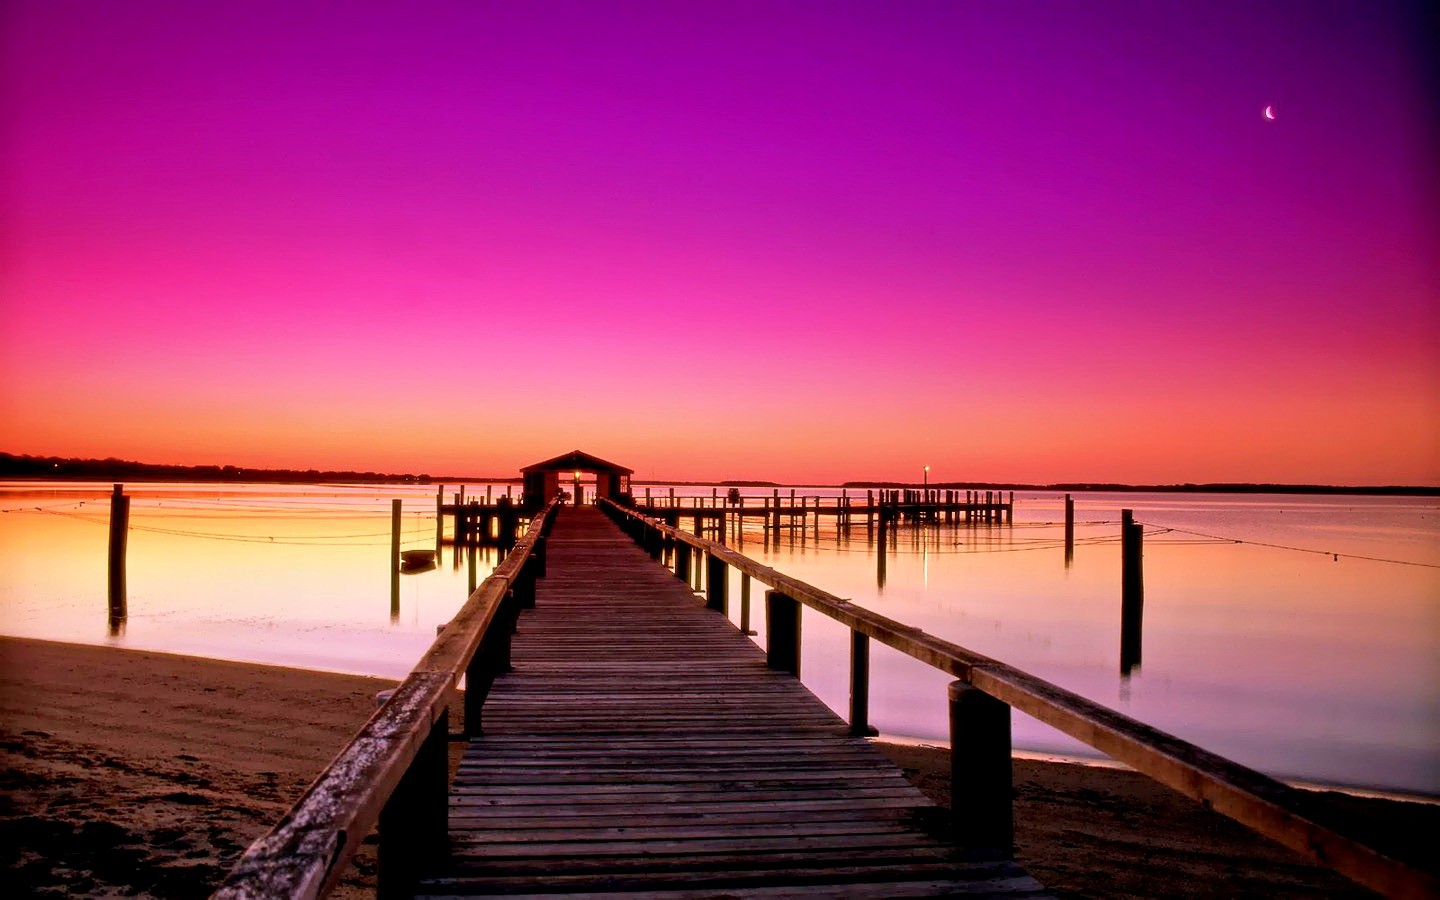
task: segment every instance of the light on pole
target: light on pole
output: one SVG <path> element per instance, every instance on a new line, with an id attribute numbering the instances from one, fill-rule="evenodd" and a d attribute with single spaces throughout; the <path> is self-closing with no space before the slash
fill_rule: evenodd
<path id="1" fill-rule="evenodd" d="M 923 486 L 928 488 L 928 473 L 930 469 L 930 465 L 925 465 L 923 468 Z"/>

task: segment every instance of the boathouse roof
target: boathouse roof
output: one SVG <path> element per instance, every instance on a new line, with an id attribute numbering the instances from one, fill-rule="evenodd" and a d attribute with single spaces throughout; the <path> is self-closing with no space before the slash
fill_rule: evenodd
<path id="1" fill-rule="evenodd" d="M 557 457 L 523 467 L 520 472 L 527 473 L 546 471 L 556 471 L 575 470 L 593 472 L 606 472 L 629 475 L 633 474 L 634 470 L 599 458 L 576 449 Z"/>

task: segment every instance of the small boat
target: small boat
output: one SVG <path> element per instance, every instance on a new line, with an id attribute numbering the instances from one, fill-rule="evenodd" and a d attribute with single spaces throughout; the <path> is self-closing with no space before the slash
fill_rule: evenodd
<path id="1" fill-rule="evenodd" d="M 409 572 L 417 572 L 427 570 L 435 566 L 435 550 L 406 550 L 401 552 L 401 570 Z"/>

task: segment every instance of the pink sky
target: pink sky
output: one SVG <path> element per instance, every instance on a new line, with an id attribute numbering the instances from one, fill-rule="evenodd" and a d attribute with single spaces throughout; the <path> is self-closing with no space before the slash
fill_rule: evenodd
<path id="1" fill-rule="evenodd" d="M 1250 4 L 850 3 L 45 3 L 5 4 L 0 179 L 0 451 L 172 462 L 496 474 L 579 447 L 657 478 L 916 479 L 926 463 L 934 480 L 1247 481 L 1440 484 L 1440 146 L 1420 8 L 1399 4 Z"/>

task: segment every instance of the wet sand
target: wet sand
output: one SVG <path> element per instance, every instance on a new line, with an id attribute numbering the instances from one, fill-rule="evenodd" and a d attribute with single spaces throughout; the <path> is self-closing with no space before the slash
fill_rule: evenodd
<path id="1" fill-rule="evenodd" d="M 277 820 L 373 710 L 373 695 L 392 684 L 385 680 L 208 660 L 158 653 L 0 637 L 0 860 L 8 895 L 202 897 L 209 893 L 248 844 Z M 1016 760 L 1018 856 L 1036 877 L 1061 896 L 1086 897 L 1317 897 L 1366 896 L 1348 883 L 1134 773 L 1057 763 Z M 1425 854 L 1424 837 L 1440 833 L 1440 806 L 1335 797 L 1341 813 L 1403 852 Z M 948 755 L 935 748 L 882 745 L 922 788 L 943 802 L 948 798 Z M 368 848 L 359 853 L 339 896 L 373 895 L 374 856 Z"/>

